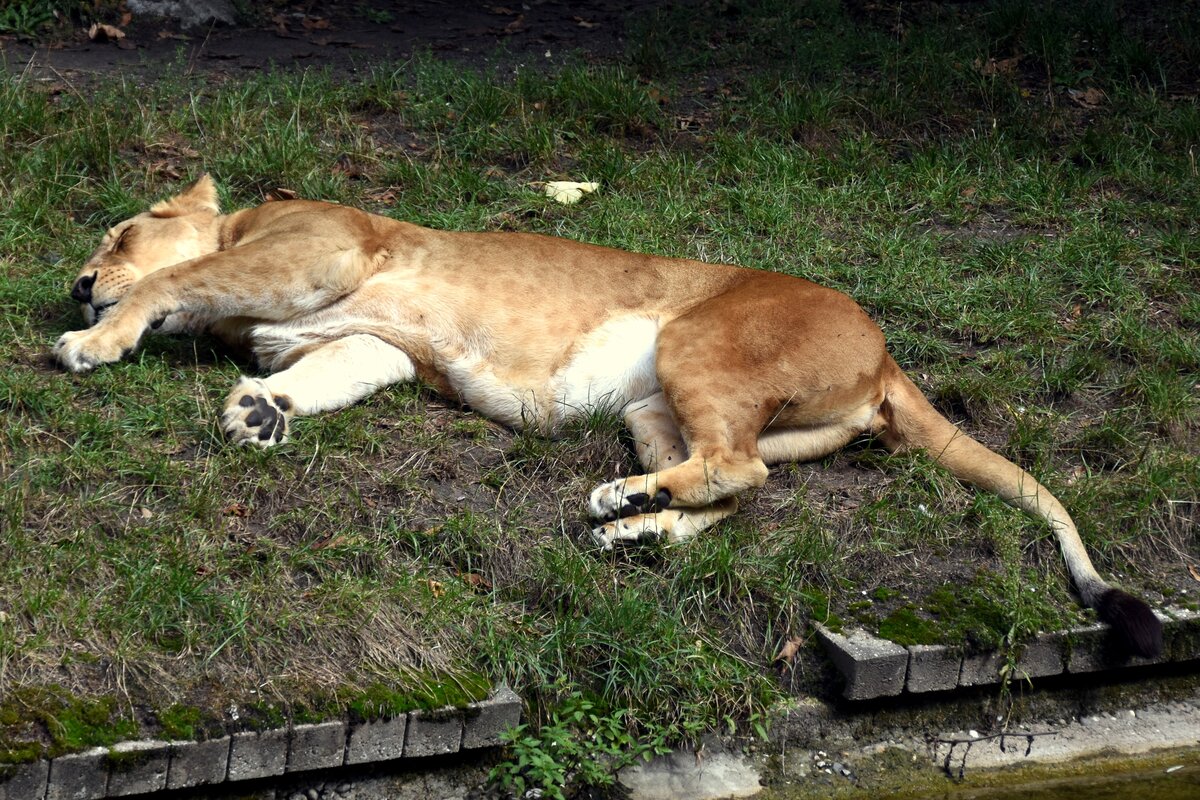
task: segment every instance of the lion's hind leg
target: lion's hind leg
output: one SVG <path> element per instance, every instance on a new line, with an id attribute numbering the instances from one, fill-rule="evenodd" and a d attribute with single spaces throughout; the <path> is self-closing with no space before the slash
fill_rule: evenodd
<path id="1" fill-rule="evenodd" d="M 610 521 L 593 529 L 593 536 L 597 544 L 605 550 L 611 549 L 616 542 L 633 542 L 638 543 L 663 539 L 671 543 L 683 542 L 735 512 L 737 508 L 736 498 L 728 498 L 715 504 L 701 508 L 683 508 L 636 515 Z"/>

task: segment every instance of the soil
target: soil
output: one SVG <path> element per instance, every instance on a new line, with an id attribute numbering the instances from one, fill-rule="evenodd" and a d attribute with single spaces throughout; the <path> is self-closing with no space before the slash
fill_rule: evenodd
<path id="1" fill-rule="evenodd" d="M 610 60 L 624 53 L 626 24 L 634 17 L 662 4 L 653 0 L 599 0 L 587 3 L 541 0 L 456 3 L 443 0 L 353 0 L 349 2 L 310 2 L 265 3 L 259 20 L 234 27 L 218 25 L 184 31 L 169 22 L 149 17 L 132 17 L 120 30 L 126 35 L 118 40 L 92 41 L 84 29 L 61 33 L 55 42 L 30 43 L 14 36 L 0 36 L 0 61 L 10 70 L 28 69 L 41 76 L 87 77 L 117 74 L 144 78 L 155 75 L 165 65 L 182 61 L 190 71 L 230 75 L 267 68 L 327 68 L 349 76 L 384 62 L 400 62 L 423 50 L 474 65 L 560 65 L 569 59 Z"/>

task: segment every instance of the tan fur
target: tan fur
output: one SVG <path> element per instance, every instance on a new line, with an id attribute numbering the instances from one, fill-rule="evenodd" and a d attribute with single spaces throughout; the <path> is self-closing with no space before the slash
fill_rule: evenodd
<path id="1" fill-rule="evenodd" d="M 1025 471 L 966 436 L 933 408 L 888 355 L 881 331 L 849 297 L 805 280 L 758 270 L 637 254 L 526 233 L 444 233 L 334 205 L 303 201 L 274 202 L 222 216 L 218 211 L 215 187 L 207 175 L 189 190 L 112 229 L 79 277 L 94 280 L 84 316 L 108 308 L 96 326 L 62 336 L 54 353 L 76 372 L 120 359 L 158 319 L 166 331 L 209 330 L 252 349 L 272 376 L 240 383 L 227 402 L 222 423 L 233 440 L 265 446 L 285 440 L 291 416 L 344 406 L 389 383 L 421 376 L 445 393 L 504 423 L 551 432 L 566 420 L 597 408 L 623 411 L 647 473 L 602 485 L 591 495 L 591 512 L 603 522 L 594 533 L 601 544 L 650 534 L 682 539 L 735 511 L 735 494 L 766 482 L 769 463 L 821 458 L 862 434 L 875 434 L 889 449 L 920 448 L 958 476 L 1045 520 L 1056 533 L 1076 585 L 1090 605 L 1108 588 L 1092 567 L 1069 515 L 1055 498 Z"/>

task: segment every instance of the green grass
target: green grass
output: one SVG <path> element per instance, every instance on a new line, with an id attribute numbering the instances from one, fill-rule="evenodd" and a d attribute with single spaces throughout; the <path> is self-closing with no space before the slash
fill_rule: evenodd
<path id="1" fill-rule="evenodd" d="M 1156 602 L 1196 593 L 1186 565 L 1200 561 L 1197 377 L 1200 372 L 1198 105 L 1191 91 L 1200 34 L 1175 3 L 1138 18 L 1111 4 L 950 5 L 849 17 L 841 4 L 758 2 L 685 17 L 666 11 L 637 22 L 625 63 L 499 75 L 421 57 L 348 81 L 317 71 L 207 81 L 169 69 L 150 87 L 117 80 L 52 93 L 30 77 L 4 78 L 0 95 L 0 443 L 0 695 L 55 698 L 3 707 L 0 745 L 19 755 L 100 740 L 69 737 L 65 717 L 113 698 L 105 725 L 136 717 L 170 735 L 357 709 L 364 716 L 474 695 L 480 681 L 508 680 L 538 709 L 552 708 L 562 692 L 582 692 L 632 729 L 694 731 L 750 722 L 788 692 L 829 692 L 818 669 L 796 669 L 783 681 L 770 665 L 781 644 L 816 621 L 881 625 L 898 637 L 991 646 L 1079 618 L 1049 532 L 993 498 L 962 486 L 920 456 L 890 456 L 860 444 L 819 464 L 781 467 L 737 515 L 688 545 L 597 553 L 581 533 L 587 491 L 634 465 L 614 420 L 590 419 L 557 442 L 504 430 L 417 387 L 398 387 L 340 413 L 297 421 L 291 443 L 266 453 L 224 446 L 215 419 L 225 393 L 248 364 L 214 341 L 151 338 L 127 361 L 78 378 L 55 369 L 46 356 L 56 336 L 80 324 L 66 287 L 104 228 L 210 170 L 230 207 L 255 203 L 278 187 L 445 229 L 531 230 L 648 252 L 728 261 L 800 275 L 850 292 L 884 328 L 896 357 L 949 417 L 1037 474 L 1069 506 L 1101 570 Z M 532 184 L 554 178 L 601 181 L 602 190 L 574 207 L 552 204 Z M 1078 106 L 1066 90 L 1103 90 L 1099 107 Z"/>

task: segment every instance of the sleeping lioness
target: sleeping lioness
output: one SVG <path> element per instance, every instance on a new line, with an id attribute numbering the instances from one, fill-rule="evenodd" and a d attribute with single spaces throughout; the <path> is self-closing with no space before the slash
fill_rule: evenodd
<path id="1" fill-rule="evenodd" d="M 213 181 L 206 175 L 189 189 L 110 229 L 70 290 L 91 327 L 61 336 L 53 353 L 69 369 L 78 373 L 124 357 L 148 328 L 170 333 L 208 331 L 249 348 L 269 377 L 240 379 L 225 404 L 221 423 L 231 441 L 267 447 L 287 440 L 291 417 L 346 407 L 386 385 L 418 378 L 507 426 L 552 432 L 568 420 L 600 409 L 621 412 L 646 473 L 606 483 L 593 490 L 589 503 L 599 545 L 653 536 L 682 541 L 735 512 L 738 492 L 765 484 L 771 463 L 819 459 L 866 433 L 891 450 L 919 448 L 962 480 L 990 491 L 1051 525 L 1081 600 L 1112 625 L 1130 652 L 1150 657 L 1161 649 L 1161 624 L 1145 603 L 1106 583 L 1095 571 L 1065 508 L 1026 471 L 967 436 L 934 409 L 888 354 L 881 331 L 851 298 L 805 280 L 766 271 L 630 253 L 551 237 L 519 233 L 455 233 L 436 231 L 335 205 L 293 199 L 221 215 Z"/>

